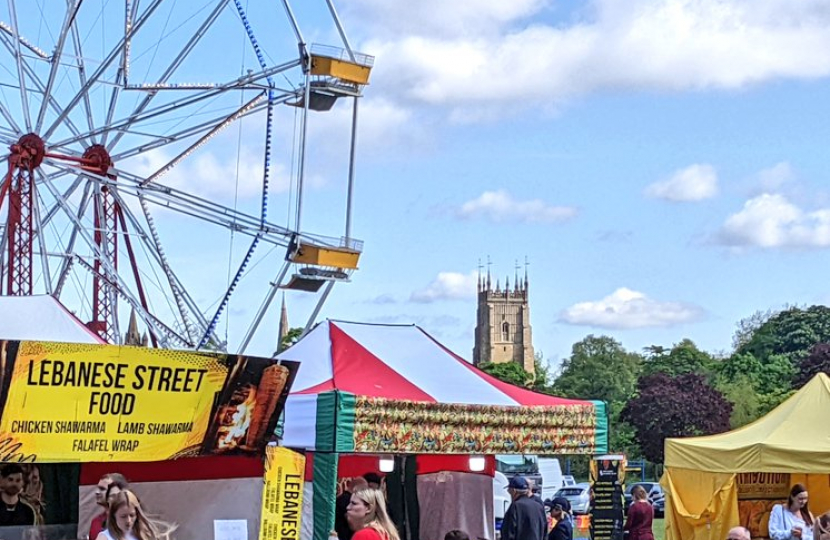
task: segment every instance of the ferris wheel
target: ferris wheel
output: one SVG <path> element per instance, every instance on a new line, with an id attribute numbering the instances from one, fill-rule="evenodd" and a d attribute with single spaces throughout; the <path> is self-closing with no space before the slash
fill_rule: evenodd
<path id="1" fill-rule="evenodd" d="M 232 346 L 242 353 L 262 326 L 263 319 L 279 289 L 299 290 L 315 296 L 307 325 L 313 322 L 335 283 L 348 281 L 362 252 L 362 243 L 351 236 L 351 211 L 358 99 L 368 80 L 374 58 L 353 51 L 332 0 L 322 0 L 315 12 L 304 2 L 299 13 L 290 4 L 252 0 L 65 0 L 9 0 L 0 10 L 0 141 L 3 163 L 0 191 L 0 291 L 4 295 L 48 294 L 56 297 L 108 343 L 121 343 L 127 316 L 133 314 L 145 324 L 154 347 L 226 349 L 229 305 L 247 286 L 246 307 L 233 320 L 242 337 Z M 336 138 L 343 142 L 339 170 L 309 173 L 315 162 L 312 134 L 331 137 L 334 129 L 315 130 L 315 123 L 329 110 L 341 111 Z M 326 193 L 326 219 L 314 221 L 322 212 L 309 212 L 309 175 L 327 174 L 343 184 L 335 194 Z M 330 36 L 338 46 L 308 45 L 298 21 L 310 19 L 317 35 Z M 306 230 L 320 224 L 326 235 Z M 183 255 L 186 246 L 196 251 Z"/>

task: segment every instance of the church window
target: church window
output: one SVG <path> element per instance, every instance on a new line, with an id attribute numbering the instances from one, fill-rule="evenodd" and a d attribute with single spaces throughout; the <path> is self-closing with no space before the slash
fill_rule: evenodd
<path id="1" fill-rule="evenodd" d="M 508 322 L 504 322 L 502 326 L 502 335 L 503 341 L 509 341 L 510 330 L 510 326 Z"/>

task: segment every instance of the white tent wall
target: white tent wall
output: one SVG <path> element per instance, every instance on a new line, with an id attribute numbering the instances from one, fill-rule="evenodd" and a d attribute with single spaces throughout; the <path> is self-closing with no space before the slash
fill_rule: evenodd
<path id="1" fill-rule="evenodd" d="M 256 477 L 250 478 L 187 481 L 141 482 L 132 483 L 129 488 L 134 491 L 141 501 L 143 509 L 151 515 L 167 522 L 176 524 L 177 528 L 173 536 L 177 540 L 201 540 L 214 538 L 214 520 L 236 520 L 243 519 L 247 520 L 248 540 L 259 540 L 263 481 Z M 84 537 L 88 532 L 92 518 L 101 512 L 94 499 L 95 485 L 79 487 L 79 537 Z"/>
<path id="2" fill-rule="evenodd" d="M 290 394 L 286 401 L 284 416 L 284 423 L 286 427 L 281 445 L 290 448 L 308 450 L 313 450 L 316 445 L 317 415 L 317 394 Z"/>
<path id="3" fill-rule="evenodd" d="M 420 512 L 420 537 L 425 540 L 443 538 L 446 533 L 455 529 L 464 531 L 472 538 L 495 538 L 493 499 L 493 479 L 486 475 L 447 471 L 417 476 L 417 489 Z"/>
<path id="4" fill-rule="evenodd" d="M 91 331 L 56 299 L 47 295 L 35 296 L 0 296 L 0 339 L 11 340 L 47 341 L 75 343 L 103 343 L 103 340 Z"/>

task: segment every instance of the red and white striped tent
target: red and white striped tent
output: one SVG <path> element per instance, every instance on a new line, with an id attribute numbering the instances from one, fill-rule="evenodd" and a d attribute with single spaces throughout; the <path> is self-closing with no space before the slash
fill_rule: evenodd
<path id="1" fill-rule="evenodd" d="M 607 452 L 607 423 L 604 402 L 560 398 L 507 384 L 479 370 L 415 325 L 384 325 L 328 320 L 318 324 L 295 345 L 278 355 L 278 359 L 300 361 L 301 365 L 285 408 L 283 446 L 314 452 L 304 502 L 303 537 L 325 539 L 331 531 L 339 460 L 343 455 L 368 454 L 448 455 L 453 454 L 594 454 Z"/>

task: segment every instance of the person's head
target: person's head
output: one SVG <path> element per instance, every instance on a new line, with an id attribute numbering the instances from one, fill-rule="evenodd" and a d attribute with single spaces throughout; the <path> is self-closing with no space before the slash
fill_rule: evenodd
<path id="1" fill-rule="evenodd" d="M 726 540 L 751 540 L 751 536 L 749 531 L 747 528 L 740 526 L 733 528 L 729 530 Z"/>
<path id="2" fill-rule="evenodd" d="M 817 518 L 814 527 L 814 540 L 830 540 L 830 512 L 826 512 L 826 513 Z"/>
<path id="3" fill-rule="evenodd" d="M 562 517 L 569 511 L 570 507 L 568 500 L 563 497 L 556 497 L 550 501 L 550 516 L 559 521 L 561 521 Z"/>
<path id="4" fill-rule="evenodd" d="M 788 507 L 794 512 L 800 511 L 804 520 L 807 525 L 812 526 L 812 517 L 811 519 L 808 503 L 808 493 L 806 487 L 802 484 L 794 484 L 791 490 L 788 499 Z"/>
<path id="5" fill-rule="evenodd" d="M 361 477 L 352 477 L 349 482 L 349 492 L 353 493 L 360 490 L 369 488 L 368 483 L 365 478 Z"/>
<path id="6" fill-rule="evenodd" d="M 382 477 L 378 474 L 374 472 L 366 472 L 363 476 L 367 483 L 370 489 L 380 489 L 382 481 Z"/>
<path id="7" fill-rule="evenodd" d="M 107 506 L 107 490 L 111 484 L 116 484 L 122 490 L 127 488 L 129 484 L 124 476 L 119 473 L 108 473 L 100 478 L 97 484 L 95 494 L 95 499 L 97 504 L 106 508 Z"/>
<path id="8" fill-rule="evenodd" d="M 136 495 L 131 491 L 124 489 L 113 496 L 110 502 L 107 518 L 107 528 L 117 540 L 124 540 L 130 533 L 140 540 L 147 540 L 157 538 L 159 534 L 153 522 L 146 516 Z"/>
<path id="9" fill-rule="evenodd" d="M 5 493 L 12 496 L 20 494 L 24 487 L 24 471 L 20 465 L 12 463 L 13 464 L 7 464 L 0 468 L 0 488 Z"/>
<path id="10" fill-rule="evenodd" d="M 117 495 L 123 491 L 128 486 L 122 486 L 114 482 L 112 482 L 107 488 L 105 499 L 106 504 L 104 505 L 108 507 L 115 497 Z"/>
<path id="11" fill-rule="evenodd" d="M 469 535 L 463 531 L 459 530 L 452 530 L 447 532 L 443 540 L 470 540 Z"/>
<path id="12" fill-rule="evenodd" d="M 522 497 L 528 497 L 531 493 L 529 484 L 527 479 L 521 476 L 513 476 L 509 482 L 507 488 L 513 500 L 516 500 Z"/>
<path id="13" fill-rule="evenodd" d="M 636 485 L 632 490 L 632 496 L 634 500 L 647 500 L 647 493 L 642 485 Z"/>
<path id="14" fill-rule="evenodd" d="M 399 540 L 397 529 L 387 514 L 385 499 L 383 493 L 378 489 L 367 488 L 353 493 L 346 512 L 346 518 L 351 530 L 358 531 L 367 527 L 372 528 L 388 540 Z"/>
<path id="15" fill-rule="evenodd" d="M 531 496 L 535 491 L 536 493 L 536 486 L 535 481 L 531 478 L 527 478 L 528 488 L 530 492 Z"/>

